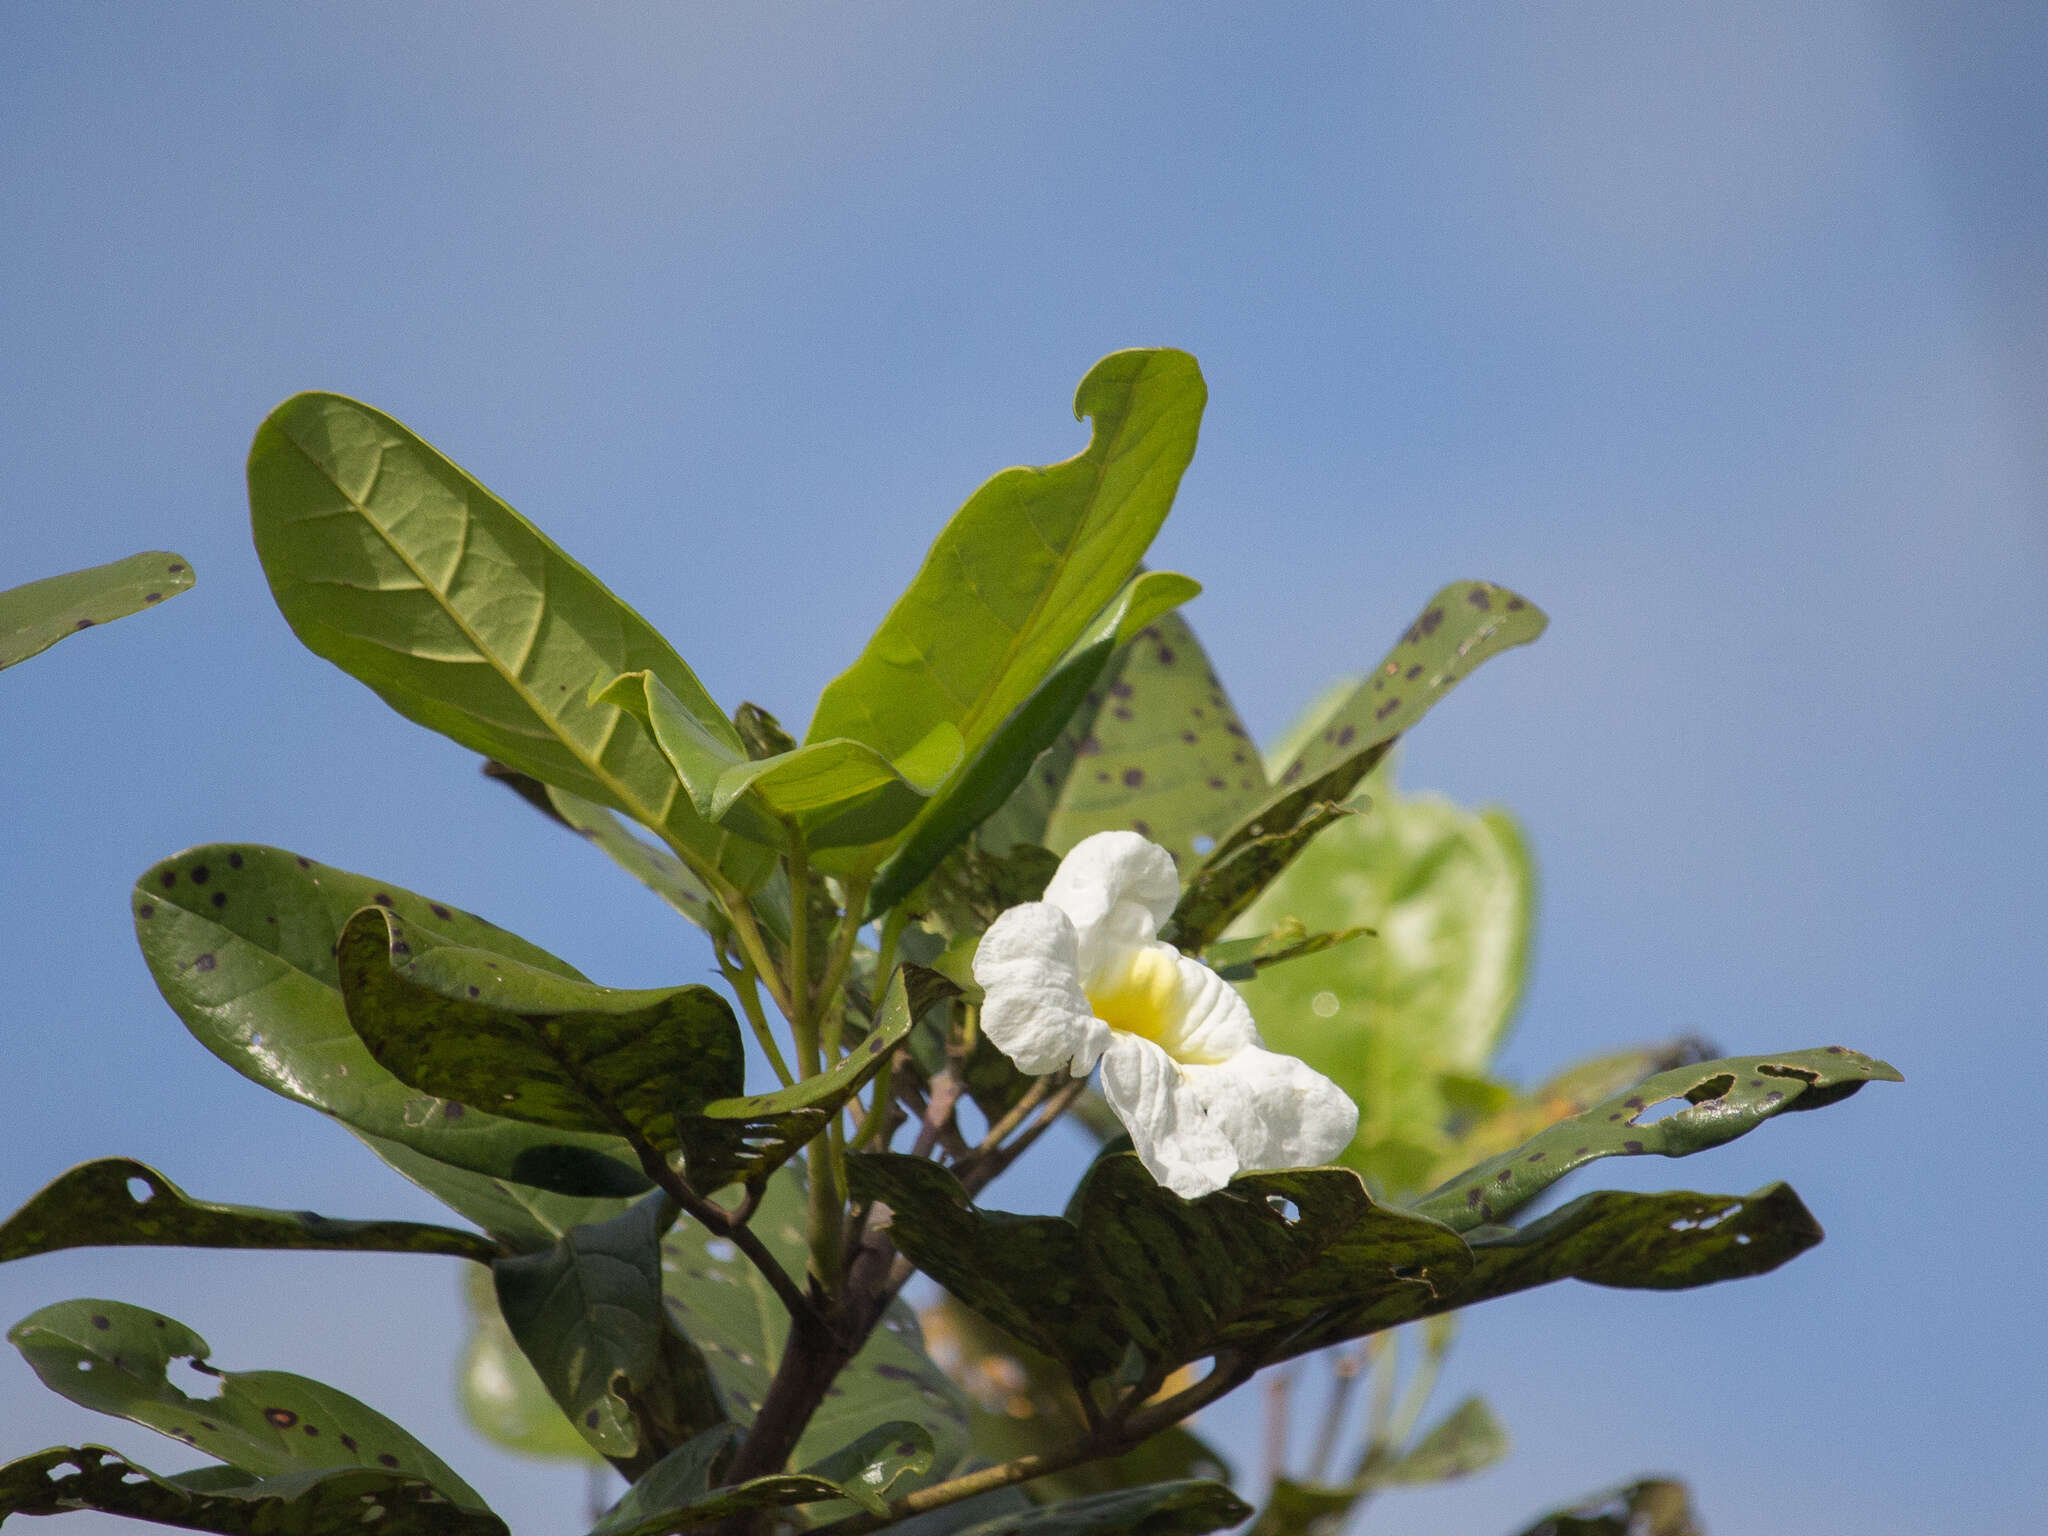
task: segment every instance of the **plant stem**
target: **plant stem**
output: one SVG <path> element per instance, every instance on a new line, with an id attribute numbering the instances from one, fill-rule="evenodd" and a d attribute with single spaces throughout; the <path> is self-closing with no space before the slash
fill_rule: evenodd
<path id="1" fill-rule="evenodd" d="M 749 1226 L 692 1189 L 655 1148 L 643 1144 L 637 1147 L 644 1171 L 680 1209 L 718 1236 L 729 1240 L 753 1263 L 788 1309 L 795 1323 L 818 1319 L 818 1309 Z M 751 1215 L 751 1200 L 746 1214 Z"/>
<path id="2" fill-rule="evenodd" d="M 721 972 L 739 1000 L 750 1027 L 782 1086 L 791 1086 L 794 1080 L 762 1009 L 758 987 L 758 974 L 752 963 L 743 958 L 740 966 L 733 966 L 723 944 L 716 944 L 715 955 Z"/>

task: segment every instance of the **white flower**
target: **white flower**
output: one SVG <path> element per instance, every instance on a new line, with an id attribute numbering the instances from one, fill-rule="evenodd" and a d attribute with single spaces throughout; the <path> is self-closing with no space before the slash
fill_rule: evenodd
<path id="1" fill-rule="evenodd" d="M 1133 1138 L 1137 1155 L 1160 1183 L 1187 1199 L 1215 1191 L 1241 1171 L 1324 1164 L 1347 1145 L 1356 1131 L 1358 1108 L 1339 1087 L 1295 1058 L 1265 1050 L 1243 997 L 1207 966 L 1156 938 L 1180 894 L 1172 855 L 1134 832 L 1103 832 L 1084 839 L 1063 860 L 1040 901 L 1008 909 L 986 930 L 974 962 L 974 977 L 985 992 L 980 1028 L 1022 1071 L 1036 1075 L 1065 1067 L 1079 1077 L 1101 1062 L 1103 1091 Z"/>

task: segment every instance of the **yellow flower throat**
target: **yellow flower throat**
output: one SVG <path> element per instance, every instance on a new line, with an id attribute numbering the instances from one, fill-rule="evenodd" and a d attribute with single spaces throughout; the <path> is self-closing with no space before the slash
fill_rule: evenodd
<path id="1" fill-rule="evenodd" d="M 1093 1015 L 1112 1028 L 1146 1038 L 1165 1048 L 1181 1022 L 1180 985 L 1177 955 L 1167 949 L 1146 947 L 1128 950 L 1085 991 Z"/>

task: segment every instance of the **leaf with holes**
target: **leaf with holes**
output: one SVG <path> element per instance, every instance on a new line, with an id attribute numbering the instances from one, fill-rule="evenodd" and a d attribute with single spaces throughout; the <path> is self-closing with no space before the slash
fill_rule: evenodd
<path id="1" fill-rule="evenodd" d="M 951 982 L 935 973 L 907 964 L 892 974 L 881 1011 L 869 1032 L 832 1068 L 772 1093 L 720 1099 L 678 1117 L 687 1176 L 700 1193 L 711 1193 L 733 1182 L 757 1183 L 811 1142 L 841 1109 L 880 1070 L 926 1010 L 958 992 Z"/>
<path id="2" fill-rule="evenodd" d="M 497 1245 L 474 1233 L 410 1222 L 337 1220 L 312 1213 L 196 1202 L 155 1169 L 126 1158 L 109 1158 L 79 1166 L 60 1176 L 0 1226 L 0 1262 L 79 1246 L 169 1246 L 441 1254 L 488 1264 L 500 1255 Z"/>
<path id="3" fill-rule="evenodd" d="M 443 945 L 480 949 L 567 980 L 581 981 L 580 972 L 515 935 L 446 904 L 281 850 L 253 845 L 217 844 L 196 848 L 155 865 L 136 882 L 131 903 L 139 945 L 159 989 L 195 1037 L 226 1064 L 273 1092 L 328 1114 L 369 1137 L 397 1143 L 457 1168 L 577 1195 L 633 1195 L 650 1187 L 629 1147 L 616 1137 L 547 1131 L 419 1092 L 379 1066 L 349 1026 L 335 953 L 349 915 L 367 906 L 385 907 L 406 926 L 416 950 Z"/>
<path id="4" fill-rule="evenodd" d="M 1323 806 L 1341 803 L 1389 751 L 1395 740 L 1480 663 L 1499 652 L 1537 639 L 1548 620 L 1524 598 L 1490 583 L 1469 581 L 1451 584 L 1437 594 L 1365 684 L 1326 714 L 1322 727 L 1277 774 L 1278 792 L 1247 812 L 1223 837 L 1189 884 L 1175 917 L 1184 947 L 1205 944 L 1246 908 L 1285 866 L 1286 860 L 1239 863 L 1238 855 L 1252 843 L 1286 837 Z"/>
<path id="5" fill-rule="evenodd" d="M 463 1296 L 470 1334 L 457 1364 L 456 1384 L 458 1404 L 471 1427 L 491 1441 L 518 1454 L 547 1459 L 561 1459 L 597 1465 L 600 1458 L 559 1407 L 507 1327 L 500 1312 L 491 1277 L 483 1271 L 466 1271 Z"/>
<path id="6" fill-rule="evenodd" d="M 1303 1482 L 1284 1477 L 1276 1480 L 1267 1504 L 1246 1536 L 1296 1536 L 1322 1528 L 1336 1529 L 1336 1520 L 1373 1492 L 1386 1486 L 1439 1484 L 1465 1477 L 1496 1463 L 1506 1455 L 1509 1444 L 1506 1431 L 1481 1398 L 1473 1397 L 1462 1403 L 1406 1451 L 1390 1455 L 1369 1454 L 1357 1477 L 1343 1484 L 1331 1485 Z"/>
<path id="7" fill-rule="evenodd" d="M 876 1153 L 849 1160 L 854 1193 L 890 1205 L 892 1239 L 901 1251 L 968 1306 L 1066 1366 L 1081 1383 L 1116 1370 L 1127 1342 L 1136 1344 L 1156 1370 L 1166 1370 L 1223 1350 L 1252 1363 L 1291 1358 L 1316 1320 L 1340 1309 L 1352 1325 L 1349 1334 L 1317 1334 L 1315 1347 L 1413 1317 L 1461 1284 L 1472 1262 L 1464 1244 L 1441 1224 L 1374 1203 L 1349 1170 L 1309 1169 L 1247 1175 L 1214 1194 L 1187 1202 L 1160 1188 L 1131 1153 L 1099 1157 L 1071 1205 L 1075 1218 L 1019 1217 L 976 1210 L 951 1174 L 919 1159 Z"/>
<path id="8" fill-rule="evenodd" d="M 573 1227 L 608 1220 L 622 1213 L 629 1203 L 625 1198 L 565 1195 L 506 1179 L 496 1178 L 429 1158 L 404 1145 L 356 1130 L 352 1132 L 392 1169 L 481 1228 L 512 1252 L 532 1252 L 549 1248 Z"/>
<path id="9" fill-rule="evenodd" d="M 772 856 L 699 818 L 647 731 L 615 706 L 588 699 L 591 687 L 630 671 L 649 670 L 711 731 L 739 746 L 730 724 L 687 665 L 652 627 L 524 518 L 402 424 L 375 409 L 337 395 L 310 392 L 287 399 L 260 426 L 249 453 L 248 481 L 255 545 L 279 609 L 307 647 L 365 683 L 402 715 L 527 774 L 624 812 L 663 837 L 681 854 L 749 889 L 767 874 Z"/>
<path id="10" fill-rule="evenodd" d="M 864 741 L 894 761 L 944 721 L 956 727 L 970 757 L 1031 694 L 1131 576 L 1167 513 L 1193 450 L 1207 393 L 1197 366 L 1186 353 L 1162 349 L 1115 352 L 1095 365 L 1077 388 L 1075 415 L 1094 419 L 1090 444 L 1080 455 L 1049 467 L 1006 469 L 976 491 L 943 529 L 919 571 L 855 662 L 825 689 L 805 739 L 812 743 L 841 737 Z"/>
<path id="11" fill-rule="evenodd" d="M 221 1372 L 206 1364 L 210 1348 L 196 1332 L 159 1314 L 120 1302 L 86 1299 L 49 1305 L 21 1321 L 7 1335 L 47 1387 L 82 1406 L 144 1425 L 260 1478 L 342 1467 L 378 1467 L 423 1479 L 456 1505 L 482 1512 L 486 1507 L 465 1482 L 408 1433 L 361 1402 L 322 1383 L 284 1372 Z M 168 1367 L 183 1358 L 220 1383 L 216 1397 L 190 1398 L 169 1380 Z"/>
<path id="12" fill-rule="evenodd" d="M 140 611 L 190 588 L 195 580 L 189 562 L 173 552 L 150 551 L 91 568 L 64 573 L 0 591 L 0 670 L 28 659 L 70 635 Z"/>
<path id="13" fill-rule="evenodd" d="M 1162 619 L 1119 652 L 1088 703 L 1038 774 L 1052 801 L 1040 841 L 1063 853 L 1092 832 L 1130 828 L 1168 848 L 1184 872 L 1196 868 L 1209 848 L 1268 794 L 1268 784 L 1259 754 L 1197 637 L 1182 616 Z"/>
<path id="14" fill-rule="evenodd" d="M 730 1429 L 710 1431 L 674 1452 L 641 1478 L 592 1530 L 591 1536 L 667 1536 L 742 1514 L 825 1502 L 851 1501 L 873 1515 L 887 1512 L 882 1495 L 901 1475 L 922 1473 L 932 1465 L 932 1441 L 922 1427 L 908 1422 L 890 1422 L 872 1428 L 853 1443 L 797 1473 L 774 1474 L 716 1488 L 709 1486 L 713 1467 L 733 1443 Z"/>
<path id="15" fill-rule="evenodd" d="M 1665 1479 L 1649 1479 L 1597 1493 L 1566 1510 L 1553 1512 L 1526 1529 L 1520 1536 L 1703 1536 L 1684 1484 Z"/>
<path id="16" fill-rule="evenodd" d="M 1891 1065 L 1839 1046 L 1767 1056 L 1727 1058 L 1682 1067 L 1658 1075 L 1538 1134 L 1518 1147 L 1470 1168 L 1413 1204 L 1412 1209 L 1461 1230 L 1505 1219 L 1571 1171 L 1601 1157 L 1620 1155 L 1687 1156 L 1737 1138 L 1779 1113 L 1824 1107 L 1856 1092 L 1868 1081 L 1903 1081 Z M 1656 1105 L 1686 1101 L 1683 1110 L 1646 1122 L 1642 1117 Z"/>
<path id="17" fill-rule="evenodd" d="M 1037 843 L 1044 834 L 1045 818 L 1042 814 L 1026 826 L 1008 811 L 1032 773 L 1052 774 L 1050 766 L 1033 770 L 1042 753 L 1049 751 L 1084 705 L 1119 649 L 1201 591 L 1198 583 L 1175 572 L 1143 572 L 1133 578 L 1025 702 L 1017 707 L 921 816 L 898 851 L 880 868 L 870 895 L 868 912 L 875 916 L 895 906 L 988 819 L 1002 814 L 1010 835 L 989 837 L 989 847 L 1010 847 L 1019 842 Z M 1049 809 L 1051 791 L 1041 779 L 1034 793 L 1042 792 Z"/>
<path id="18" fill-rule="evenodd" d="M 573 1228 L 549 1251 L 500 1260 L 492 1267 L 496 1296 L 504 1322 L 560 1408 L 594 1448 L 609 1458 L 644 1466 L 724 1419 L 706 1364 L 697 1349 L 669 1327 L 663 1310 L 660 1246 L 664 1223 L 664 1197 L 655 1193 L 608 1222 Z"/>
<path id="19" fill-rule="evenodd" d="M 375 1059 L 397 1078 L 429 1093 L 551 1129 L 629 1136 L 666 1153 L 681 1146 L 676 1118 L 743 1088 L 744 1063 L 737 1019 L 721 995 L 702 985 L 635 991 L 602 988 L 478 948 L 415 946 L 410 927 L 391 910 L 373 906 L 357 913 L 344 927 L 337 959 L 349 1022 Z"/>
<path id="20" fill-rule="evenodd" d="M 964 1528 L 957 1536 L 1198 1536 L 1241 1523 L 1254 1511 L 1223 1484 L 1206 1481 L 1182 1481 L 1131 1488 L 1037 1508 Z"/>
<path id="21" fill-rule="evenodd" d="M 731 1243 L 688 1221 L 675 1227 L 663 1242 L 664 1291 L 672 1318 L 704 1353 L 732 1419 L 743 1424 L 753 1421 L 788 1340 L 789 1315 L 766 1281 Z M 966 1399 L 926 1354 L 914 1312 L 897 1300 L 810 1420 L 796 1450 L 798 1462 L 823 1456 L 884 1420 L 915 1421 L 930 1430 L 937 1450 L 930 1477 L 949 1476 L 970 1453 Z M 769 1178 L 750 1228 L 791 1274 L 801 1275 L 807 1262 L 806 1187 L 794 1163 Z"/>
<path id="22" fill-rule="evenodd" d="M 0 1523 L 12 1514 L 55 1515 L 82 1509 L 228 1536 L 506 1536 L 506 1525 L 488 1510 L 453 1504 L 425 1480 L 370 1468 L 298 1472 L 256 1480 L 231 1467 L 216 1466 L 189 1473 L 158 1475 L 102 1445 L 51 1448 L 0 1467 Z"/>

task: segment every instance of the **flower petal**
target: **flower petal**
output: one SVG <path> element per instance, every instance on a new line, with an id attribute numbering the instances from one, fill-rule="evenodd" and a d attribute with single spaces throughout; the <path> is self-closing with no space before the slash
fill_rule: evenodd
<path id="1" fill-rule="evenodd" d="M 1181 1016 L 1168 1037 L 1160 1040 L 1170 1054 L 1183 1063 L 1224 1063 L 1245 1050 L 1263 1045 L 1248 1004 L 1236 989 L 1200 960 L 1173 951 L 1177 965 Z"/>
<path id="2" fill-rule="evenodd" d="M 1094 1016 L 1079 982 L 1076 929 L 1064 911 L 1043 902 L 1023 904 L 1003 912 L 982 936 L 973 964 L 974 978 L 985 991 L 980 1030 L 1024 1072 L 1037 1076 L 1065 1066 L 1079 1076 L 1091 1070 L 1109 1041 L 1110 1028 Z"/>
<path id="3" fill-rule="evenodd" d="M 1296 1058 L 1250 1046 L 1227 1061 L 1212 1065 L 1191 1065 L 1183 1069 L 1210 1122 L 1229 1142 L 1243 1171 L 1322 1165 L 1338 1156 L 1356 1135 L 1359 1108 L 1337 1085 Z"/>
<path id="4" fill-rule="evenodd" d="M 1109 1101 L 1132 1136 L 1137 1155 L 1159 1183 L 1184 1198 L 1193 1199 L 1223 1187 L 1238 1170 L 1239 1161 L 1229 1141 L 1206 1112 L 1188 1074 L 1158 1046 L 1138 1036 L 1117 1031 L 1102 1058 L 1102 1086 Z"/>
<path id="5" fill-rule="evenodd" d="M 1118 949 L 1152 941 L 1172 913 L 1180 894 L 1179 877 L 1171 854 L 1133 831 L 1108 831 L 1086 837 L 1066 854 L 1044 892 L 1044 900 L 1067 914 L 1078 932 L 1080 972 L 1091 977 L 1106 958 Z"/>

